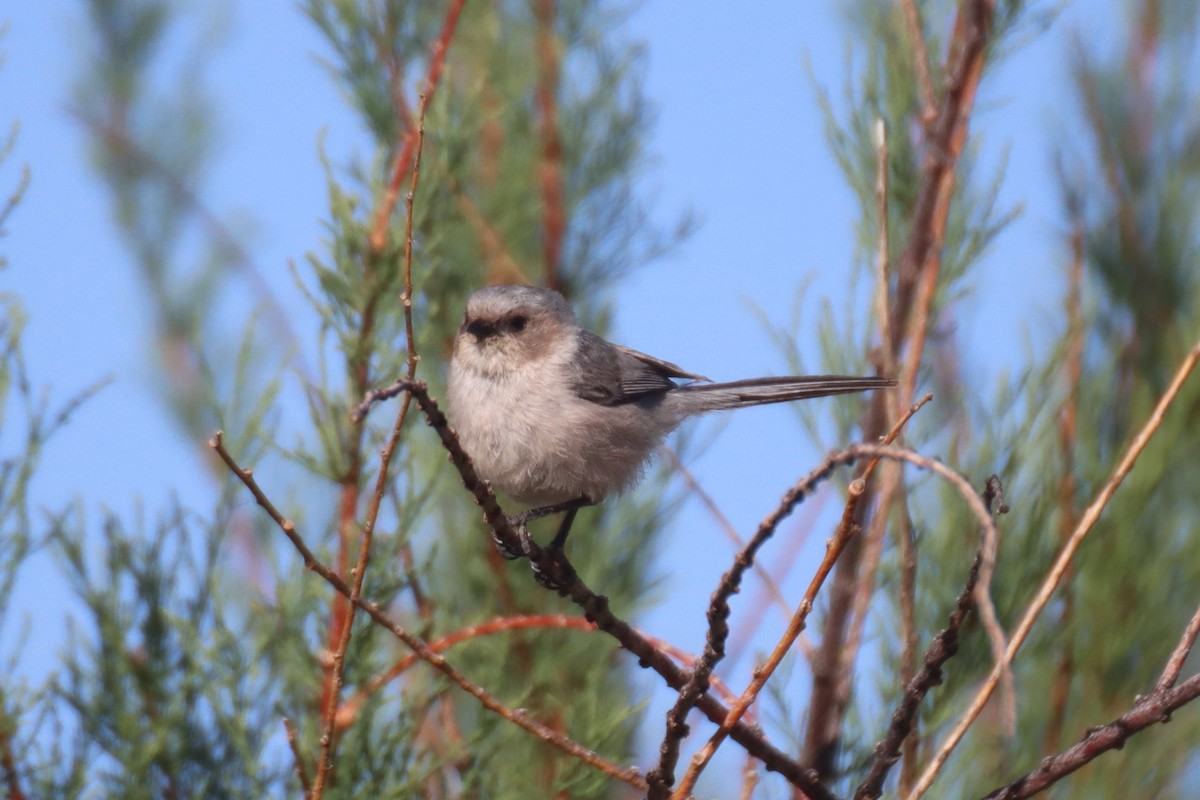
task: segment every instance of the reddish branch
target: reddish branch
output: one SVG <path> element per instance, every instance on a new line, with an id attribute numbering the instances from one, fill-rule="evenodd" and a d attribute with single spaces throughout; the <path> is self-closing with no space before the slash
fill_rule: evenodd
<path id="1" fill-rule="evenodd" d="M 477 699 L 484 708 L 515 724 L 538 738 L 610 776 L 640 788 L 645 788 L 645 781 L 634 771 L 617 767 L 587 748 L 531 718 L 520 709 L 510 709 L 484 689 L 467 678 L 424 641 L 394 621 L 376 603 L 356 597 L 353 605 L 368 614 L 375 622 L 398 638 L 424 661 L 446 676 L 449 680 Z M 320 575 L 341 597 L 352 598 L 352 588 L 337 572 L 317 559 L 297 530 L 294 523 L 282 515 L 258 484 L 249 470 L 241 468 L 225 448 L 222 439 L 222 434 L 218 431 L 209 444 L 230 470 L 245 486 L 290 541 L 300 556 L 306 569 Z"/>
<path id="2" fill-rule="evenodd" d="M 1067 541 L 1076 523 L 1074 454 L 1077 440 L 1078 393 L 1082 370 L 1083 326 L 1081 307 L 1081 293 L 1083 273 L 1083 230 L 1081 221 L 1075 220 L 1071 236 L 1071 261 L 1066 309 L 1068 321 L 1066 363 L 1066 393 L 1059 416 L 1059 442 L 1063 463 L 1058 496 L 1060 544 Z M 1060 746 L 1072 678 L 1074 673 L 1072 623 L 1075 596 L 1072 584 L 1074 570 L 1072 565 L 1064 578 L 1062 606 L 1058 624 L 1060 634 L 1056 638 L 1061 648 L 1050 699 L 1050 713 L 1043 741 L 1043 753 L 1055 753 Z"/>
<path id="3" fill-rule="evenodd" d="M 911 403 L 938 276 L 940 256 L 959 157 L 965 144 L 968 124 L 983 66 L 994 13 L 994 0 L 970 0 L 960 5 L 948 53 L 946 86 L 935 116 L 926 129 L 925 157 L 909 234 L 897 267 L 897 286 L 888 324 L 893 336 L 893 358 L 909 347 L 902 378 L 901 404 Z M 856 653 L 847 652 L 847 636 L 862 559 L 861 537 L 853 537 L 838 564 L 820 648 L 813 668 L 814 674 L 802 760 L 826 776 L 833 771 L 842 722 L 848 703 L 848 684 L 838 678 L 852 668 Z M 863 426 L 865 440 L 874 440 L 883 434 L 886 423 L 886 402 L 881 393 L 873 399 Z M 871 503 L 857 503 L 849 530 L 861 530 L 866 523 Z"/>
<path id="4" fill-rule="evenodd" d="M 541 189 L 543 218 L 542 231 L 543 256 L 546 286 L 561 292 L 564 288 L 560 270 L 560 266 L 565 226 L 565 215 L 562 170 L 562 142 L 558 127 L 557 100 L 561 67 L 555 27 L 555 0 L 537 0 L 535 6 L 537 25 L 537 48 L 538 70 L 537 103 L 539 112 L 538 127 L 541 144 L 541 151 L 538 166 L 538 178 Z"/>
<path id="5" fill-rule="evenodd" d="M 371 252 L 382 253 L 387 241 L 387 232 L 391 222 L 392 213 L 398 200 L 403 181 L 413 163 L 413 157 L 417 142 L 417 130 L 410 127 L 393 161 L 388 186 L 382 202 L 376 210 L 374 225 L 369 241 Z M 432 99 L 439 83 L 444 67 L 446 54 L 454 34 L 466 0 L 451 0 L 440 36 L 434 43 L 431 51 L 429 65 L 422 90 L 423 96 L 419 116 L 423 117 L 425 108 Z"/>
<path id="6" fill-rule="evenodd" d="M 26 796 L 20 787 L 18 771 L 12 749 L 12 736 L 8 730 L 0 734 L 0 767 L 3 771 L 4 785 L 6 787 L 9 800 L 25 800 Z"/>
<path id="7" fill-rule="evenodd" d="M 849 528 L 841 536 L 830 541 L 826 554 L 789 625 L 764 664 L 757 669 L 751 682 L 707 743 L 693 759 L 687 772 L 672 796 L 672 800 L 684 800 L 693 789 L 700 773 L 710 762 L 715 752 L 754 701 L 804 628 L 817 594 L 853 533 Z M 938 461 L 907 450 L 886 445 L 860 443 L 833 454 L 805 480 L 816 481 L 826 479 L 837 465 L 848 465 L 865 458 L 877 462 L 880 458 L 901 461 L 932 472 L 946 480 L 956 489 L 987 534 L 994 535 L 995 525 L 984 503 L 965 478 Z M 785 498 L 784 504 L 802 487 L 798 483 Z M 810 484 L 804 492 L 812 491 Z"/>
<path id="8" fill-rule="evenodd" d="M 320 797 L 330 760 L 334 720 L 341 681 L 341 660 L 350 632 L 353 604 L 349 596 L 334 595 L 326 638 L 326 650 L 334 655 L 323 664 L 324 676 L 319 706 L 322 710 L 321 756 L 314 784 L 314 796 Z M 347 575 L 356 523 L 363 464 L 364 428 L 356 420 L 347 447 L 345 472 L 339 477 L 337 570 L 339 575 Z M 388 229 L 403 179 L 408 175 L 422 138 L 423 126 L 419 123 L 417 127 L 409 129 L 393 163 L 388 189 L 377 210 L 366 253 L 364 281 L 369 285 L 375 280 L 375 267 L 386 246 Z M 360 318 L 357 340 L 359 347 L 350 357 L 350 381 L 360 395 L 366 392 L 372 381 L 370 370 L 372 350 L 369 344 L 374 333 L 378 301 L 384 294 L 379 291 L 371 291 Z M 418 117 L 423 120 L 425 110 L 442 74 L 447 50 L 454 33 L 465 0 L 452 0 L 441 35 L 433 45 Z M 369 538 L 364 535 L 363 544 L 369 546 Z M 361 583 L 361 569 L 355 581 Z"/>
<path id="9" fill-rule="evenodd" d="M 406 394 L 388 440 L 382 452 L 374 492 L 360 538 L 359 553 L 352 580 L 351 594 L 342 604 L 347 607 L 344 616 L 334 618 L 338 624 L 338 638 L 332 651 L 325 688 L 325 704 L 322 708 L 322 732 L 317 770 L 310 797 L 314 800 L 320 800 L 332 765 L 337 724 L 337 709 L 344 678 L 344 662 L 352 631 L 355 605 L 359 599 L 368 564 L 375 526 L 389 482 L 389 469 L 403 430 L 412 398 Z M 401 296 L 408 354 L 407 361 L 407 378 L 414 379 L 419 357 L 416 350 L 412 314 L 412 235 L 414 200 L 419 183 L 421 154 L 424 135 L 424 117 L 425 105 L 422 100 L 416 129 L 417 141 L 410 188 L 408 195 L 405 232 L 404 289 Z M 344 536 L 339 551 L 339 574 L 345 575 L 346 541 Z M 347 521 L 353 523 L 353 508 Z M 358 426 L 360 444 L 362 426 Z"/>
<path id="10" fill-rule="evenodd" d="M 557 628 L 573 628 L 583 630 L 594 630 L 595 626 L 584 619 L 562 615 L 543 614 L 498 617 L 481 624 L 466 627 L 429 642 L 429 648 L 434 652 L 441 653 L 461 643 L 486 636 L 518 630 Z M 416 654 L 410 653 L 399 660 L 385 672 L 374 677 L 357 691 L 354 696 L 341 705 L 337 714 L 337 725 L 340 730 L 353 723 L 365 702 L 388 683 L 397 678 L 416 664 L 420 660 Z"/>

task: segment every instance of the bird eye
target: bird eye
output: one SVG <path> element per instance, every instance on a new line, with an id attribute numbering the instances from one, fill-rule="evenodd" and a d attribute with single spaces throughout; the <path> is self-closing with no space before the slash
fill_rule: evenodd
<path id="1" fill-rule="evenodd" d="M 523 315 L 518 315 L 510 318 L 508 325 L 509 329 L 513 332 L 520 332 L 524 330 L 527 324 L 527 320 Z"/>

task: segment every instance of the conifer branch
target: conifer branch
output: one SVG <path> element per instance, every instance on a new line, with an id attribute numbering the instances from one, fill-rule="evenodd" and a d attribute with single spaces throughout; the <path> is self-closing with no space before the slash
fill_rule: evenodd
<path id="1" fill-rule="evenodd" d="M 360 547 L 351 585 L 350 604 L 335 647 L 331 655 L 331 682 L 325 693 L 326 706 L 322 709 L 322 730 L 316 774 L 310 794 L 311 800 L 321 800 L 335 752 L 335 736 L 340 729 L 337 723 L 340 694 L 344 681 L 345 657 L 352 633 L 355 608 L 359 600 L 369 561 L 374 532 L 389 480 L 389 470 L 403 431 L 411 403 L 411 395 L 406 393 L 387 443 L 382 451 L 374 492 L 360 538 Z M 419 185 L 421 152 L 423 148 L 425 103 L 423 96 L 416 124 L 417 138 L 406 211 L 403 307 L 404 324 L 407 344 L 407 380 L 414 380 L 419 357 L 416 350 L 412 313 L 412 241 L 414 198 Z"/>
<path id="2" fill-rule="evenodd" d="M 417 129 L 409 128 L 392 164 L 389 182 L 382 201 L 376 211 L 369 242 L 371 251 L 377 255 L 384 250 L 387 240 L 387 233 L 404 178 L 413 162 L 418 134 Z M 442 75 L 449 46 L 454 36 L 466 0 L 450 0 L 440 36 L 435 41 L 431 50 L 428 70 L 421 89 L 422 94 L 417 116 L 423 120 L 428 105 L 432 100 Z"/>

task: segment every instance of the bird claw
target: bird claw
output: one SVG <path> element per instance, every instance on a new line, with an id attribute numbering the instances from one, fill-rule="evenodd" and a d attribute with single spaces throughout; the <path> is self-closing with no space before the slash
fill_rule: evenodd
<path id="1" fill-rule="evenodd" d="M 514 549 L 510 543 L 506 541 L 493 529 L 492 534 L 493 541 L 497 551 L 504 560 L 515 560 L 527 556 L 528 552 L 526 545 L 529 535 L 525 523 L 517 522 L 510 518 L 510 526 L 515 529 L 520 539 L 520 549 Z"/>
<path id="2" fill-rule="evenodd" d="M 547 589 L 560 592 L 576 580 L 576 574 L 573 568 L 565 558 L 565 554 L 561 548 L 550 546 L 542 549 L 537 557 L 531 557 L 531 566 L 537 583 Z"/>

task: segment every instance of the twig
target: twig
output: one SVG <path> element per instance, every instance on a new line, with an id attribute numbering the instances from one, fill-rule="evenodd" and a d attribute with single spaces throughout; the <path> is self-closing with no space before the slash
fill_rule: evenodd
<path id="1" fill-rule="evenodd" d="M 306 799 L 312 792 L 312 784 L 299 746 L 296 728 L 289 718 L 283 716 L 282 721 L 285 731 L 286 740 L 293 757 L 296 775 L 304 791 Z"/>
<path id="2" fill-rule="evenodd" d="M 564 557 L 554 558 L 541 548 L 535 548 L 530 557 L 542 572 L 561 588 L 557 591 L 580 607 L 587 618 L 636 657 L 640 666 L 651 668 L 671 687 L 678 690 L 686 684 L 687 676 L 664 651 L 611 611 L 606 597 L 594 593 L 578 576 Z M 482 508 L 484 519 L 496 540 L 516 552 L 521 551 L 521 543 L 498 504 L 488 485 L 478 477 L 469 457 L 459 443 L 445 416 L 430 397 L 426 386 L 421 382 L 398 381 L 393 385 L 369 392 L 354 414 L 360 418 L 377 402 L 410 391 L 445 447 L 466 488 Z M 833 796 L 818 782 L 814 771 L 803 768 L 792 758 L 772 745 L 757 731 L 739 721 L 728 735 L 759 759 L 767 770 L 778 773 L 816 800 L 824 800 Z M 696 707 L 716 724 L 728 719 L 729 710 L 710 695 L 703 695 Z"/>
<path id="3" fill-rule="evenodd" d="M 340 693 L 343 686 L 345 657 L 352 633 L 355 607 L 359 599 L 369 561 L 373 534 L 389 479 L 389 468 L 404 428 L 411 402 L 411 395 L 406 395 L 388 440 L 382 452 L 374 492 L 360 539 L 360 547 L 349 598 L 351 604 L 332 655 L 332 682 L 326 693 L 326 705 L 322 712 L 322 734 L 320 738 L 320 752 L 310 800 L 321 800 L 332 764 Z M 416 351 L 412 314 L 412 227 L 414 199 L 419 183 L 421 154 L 423 145 L 425 104 L 423 95 L 417 120 L 417 134 L 410 189 L 407 199 L 403 305 L 408 354 L 407 360 L 408 380 L 414 380 L 419 357 Z"/>
<path id="4" fill-rule="evenodd" d="M 1200 675 L 1195 675 L 1173 689 L 1154 693 L 1136 703 L 1131 711 L 1106 725 L 1091 729 L 1083 740 L 1061 754 L 1044 759 L 1038 768 L 1010 784 L 987 795 L 986 800 L 1017 800 L 1033 796 L 1108 751 L 1121 748 L 1131 736 L 1154 724 L 1167 721 L 1175 710 L 1200 696 Z"/>
<path id="5" fill-rule="evenodd" d="M 888 171 L 889 165 L 889 151 L 886 121 L 880 118 L 875 121 L 876 163 L 876 174 L 875 197 L 877 206 L 876 281 L 875 314 L 879 325 L 884 375 L 895 376 L 895 351 L 888 307 L 890 292 L 890 248 Z"/>
<path id="6" fill-rule="evenodd" d="M 388 227 L 398 198 L 403 180 L 413 161 L 413 153 L 416 146 L 417 130 L 409 129 L 402 144 L 393 161 L 389 183 L 383 199 L 376 212 L 373 228 L 369 240 L 370 250 L 375 253 L 382 252 L 386 244 Z M 447 10 L 441 33 L 432 48 L 429 67 L 422 88 L 423 93 L 418 114 L 423 119 L 427 104 L 431 102 L 441 78 L 448 49 L 453 37 L 466 0 L 451 0 Z"/>
<path id="7" fill-rule="evenodd" d="M 910 738 L 919 705 L 931 688 L 940 684 L 943 678 L 941 668 L 958 651 L 958 632 L 972 604 L 972 596 L 978 576 L 982 553 L 977 553 L 968 575 L 965 587 L 959 595 L 946 627 L 935 636 L 925 654 L 923 668 L 909 681 L 899 705 L 894 712 L 887 734 L 875 747 L 875 756 L 867 776 L 855 790 L 855 800 L 879 798 L 890 767 L 898 760 L 903 742 Z"/>
<path id="8" fill-rule="evenodd" d="M 915 600 L 917 569 L 918 565 L 914 529 L 908 508 L 906 497 L 902 494 L 898 500 L 903 509 L 900 516 L 901 532 L 901 569 L 899 597 L 904 641 L 901 657 L 901 680 L 907 686 L 916 674 L 917 647 L 919 643 L 915 619 Z M 898 789 L 903 793 L 909 789 L 916 777 L 917 767 L 917 754 L 920 737 L 918 729 L 919 719 L 913 719 L 913 733 L 902 742 L 902 760 Z"/>
<path id="9" fill-rule="evenodd" d="M 911 403 L 940 267 L 940 254 L 958 161 L 965 144 L 968 124 L 982 70 L 994 9 L 994 0 L 967 0 L 960 4 L 947 56 L 946 81 L 934 119 L 925 127 L 924 157 L 912 212 L 909 234 L 896 266 L 896 287 L 888 324 L 893 336 L 893 355 L 897 356 L 907 346 L 907 361 L 901 375 L 900 404 Z M 857 540 L 852 540 L 837 568 L 825 621 L 824 636 L 814 664 L 814 677 L 802 758 L 823 774 L 832 772 L 844 709 L 848 706 L 847 683 L 838 684 L 841 675 L 857 656 L 846 649 L 846 637 L 855 590 L 859 579 L 863 545 Z M 886 423 L 885 397 L 874 397 L 862 427 L 869 439 L 880 435 Z M 868 506 L 860 507 L 853 524 L 862 527 Z"/>
<path id="10" fill-rule="evenodd" d="M 969 611 L 978 586 L 989 538 L 985 526 L 981 531 L 981 540 L 964 588 L 958 597 L 946 628 L 937 634 L 926 651 L 922 670 L 905 682 L 906 689 L 900 703 L 894 713 L 886 736 L 875 746 L 875 756 L 867 776 L 856 789 L 854 800 L 873 800 L 881 795 L 883 784 L 891 767 L 899 760 L 903 744 L 911 738 L 919 705 L 931 688 L 942 681 L 942 667 L 958 651 L 958 632 Z M 1003 491 L 998 478 L 993 474 L 986 483 L 983 498 L 989 512 L 1007 513 L 1008 509 L 1003 502 Z"/>
<path id="11" fill-rule="evenodd" d="M 921 95 L 923 121 L 927 123 L 933 120 L 937 114 L 934 90 L 930 70 L 928 53 L 920 13 L 915 0 L 901 0 L 905 26 L 913 53 L 914 66 Z"/>
<path id="12" fill-rule="evenodd" d="M 1181 363 L 1174 377 L 1144 425 L 1134 438 L 1105 485 L 1085 511 L 1011 636 L 1003 661 L 995 665 L 965 713 L 939 748 L 907 800 L 916 800 L 927 791 L 955 747 L 982 710 L 998 683 L 1004 668 L 1010 664 L 1065 574 L 1074 555 L 1121 483 L 1133 467 L 1139 456 L 1161 424 L 1166 412 L 1200 357 L 1199 341 Z"/>
<path id="13" fill-rule="evenodd" d="M 462 689 L 477 699 L 484 708 L 515 724 L 545 742 L 610 776 L 641 789 L 646 787 L 644 779 L 633 770 L 618 768 L 589 749 L 535 720 L 519 709 L 510 709 L 483 688 L 468 679 L 425 642 L 394 621 L 375 603 L 358 597 L 353 599 L 354 606 L 367 613 L 375 622 L 389 631 L 425 661 Z M 224 447 L 221 432 L 216 432 L 209 445 L 251 493 L 257 502 L 283 532 L 301 556 L 304 566 L 324 579 L 343 597 L 352 598 L 352 588 L 333 570 L 317 559 L 297 531 L 293 522 L 283 516 L 257 484 L 250 470 L 242 469 Z"/>
<path id="14" fill-rule="evenodd" d="M 1180 640 L 1170 656 L 1162 674 L 1154 689 L 1154 693 L 1162 693 L 1172 688 L 1175 684 L 1186 660 L 1200 632 L 1200 607 L 1198 607 L 1191 618 Z"/>
<path id="15" fill-rule="evenodd" d="M 849 700 L 852 675 L 851 663 L 860 648 L 867 615 L 875 586 L 875 576 L 883 551 L 883 543 L 892 503 L 901 485 L 902 473 L 898 464 L 891 464 L 885 467 L 881 484 L 877 492 L 879 498 L 861 547 L 861 565 L 858 569 L 859 576 L 849 616 L 849 626 L 837 668 L 832 671 L 823 670 L 825 681 L 831 675 L 835 676 L 832 708 L 839 719 L 844 712 L 844 704 Z M 889 153 L 886 122 L 878 118 L 875 122 L 876 166 L 875 196 L 877 209 L 876 276 L 875 311 L 880 329 L 880 351 L 881 369 L 885 375 L 895 375 L 896 364 L 887 304 L 890 292 L 890 242 L 888 200 L 888 169 Z M 860 518 L 858 505 L 861 501 L 862 492 L 853 494 L 843 514 L 842 525 L 853 525 Z M 896 418 L 896 393 L 887 392 L 883 399 L 888 419 Z M 865 489 L 871 470 L 865 470 L 854 485 Z M 891 444 L 900 428 L 894 426 L 893 433 L 883 441 Z"/>
<path id="16" fill-rule="evenodd" d="M 651 788 L 649 800 L 660 800 L 669 796 L 669 787 L 674 783 L 674 772 L 683 738 L 687 735 L 686 716 L 706 690 L 713 669 L 724 656 L 729 630 L 727 620 L 730 613 L 729 600 L 739 589 L 746 570 L 754 564 L 757 551 L 774 533 L 778 526 L 823 478 L 819 471 L 806 477 L 789 491 L 774 512 L 761 523 L 757 532 L 738 554 L 731 569 L 725 574 L 713 595 L 707 612 L 708 626 L 705 650 L 674 705 L 667 715 L 666 730 L 660 749 L 660 763 L 648 776 Z M 889 438 L 893 440 L 903 426 L 923 404 L 915 406 L 898 421 Z M 868 467 L 868 473 L 879 460 L 875 459 Z"/>
<path id="17" fill-rule="evenodd" d="M 486 636 L 518 630 L 543 629 L 574 629 L 592 631 L 596 627 L 585 619 L 558 614 L 532 614 L 496 618 L 452 632 L 428 643 L 429 649 L 440 654 L 461 643 Z M 339 708 L 337 716 L 339 731 L 352 724 L 362 706 L 370 697 L 411 668 L 421 659 L 413 653 L 409 653 L 398 660 L 388 670 L 373 677 Z"/>
<path id="18" fill-rule="evenodd" d="M 1001 682 L 1001 705 L 1000 726 L 1005 736 L 1010 738 L 1015 735 L 1017 718 L 1017 703 L 1015 683 L 1011 668 L 1003 662 L 1007 644 L 1005 635 L 990 595 L 990 587 L 1000 541 L 1000 529 L 997 525 L 993 535 L 985 534 L 981 548 L 982 560 L 975 589 L 975 600 L 981 624 L 988 638 L 995 663 L 1002 665 Z M 1003 502 L 1003 490 L 998 477 L 994 474 L 988 481 L 987 491 L 995 494 L 999 500 L 999 514 L 1007 513 L 1008 508 Z"/>
<path id="19" fill-rule="evenodd" d="M 836 661 L 827 656 L 813 663 L 813 698 L 820 696 L 822 701 L 810 718 L 806 745 L 811 744 L 814 749 L 806 751 L 815 764 L 820 759 L 814 745 L 827 737 L 816 737 L 816 731 L 823 730 L 831 737 L 839 722 L 849 698 L 853 656 L 860 646 L 867 610 L 874 591 L 874 574 L 882 553 L 882 543 L 887 521 L 888 509 L 899 488 L 902 474 L 898 464 L 891 464 L 878 491 L 879 502 L 866 537 L 860 537 L 858 556 L 863 565 L 862 574 L 853 588 L 848 627 L 843 627 L 844 643 L 839 646 Z M 868 482 L 881 460 L 873 459 L 858 474 L 850 486 L 849 495 L 835 538 L 857 531 L 863 498 L 867 496 Z M 927 394 L 896 421 L 882 441 L 885 445 L 894 442 L 905 425 L 919 409 L 932 400 L 932 393 Z M 886 402 L 890 409 L 896 403 L 889 397 Z M 841 588 L 835 577 L 834 591 Z M 822 642 L 823 651 L 827 643 Z"/>
<path id="20" fill-rule="evenodd" d="M 727 620 L 730 613 L 729 600 L 739 590 L 743 576 L 753 563 L 757 552 L 774 533 L 780 523 L 808 494 L 824 475 L 818 473 L 805 477 L 790 490 L 773 513 L 763 520 L 754 536 L 737 555 L 733 565 L 724 575 L 712 597 L 707 612 L 708 630 L 704 652 L 680 692 L 676 702 L 666 715 L 666 731 L 660 747 L 660 763 L 648 776 L 650 787 L 649 800 L 664 800 L 669 797 L 682 740 L 687 735 L 686 716 L 706 691 L 712 671 L 725 654 L 725 646 L 729 631 Z"/>
<path id="21" fill-rule="evenodd" d="M 543 263 L 546 286 L 562 293 L 565 287 L 559 270 L 565 225 L 564 196 L 562 172 L 562 143 L 558 128 L 557 100 L 560 72 L 560 62 L 555 33 L 555 0 L 536 0 L 535 15 L 537 23 L 536 44 L 538 65 L 537 102 L 539 112 L 538 125 L 541 147 L 538 171 L 542 197 L 543 215 L 542 224 Z"/>
<path id="22" fill-rule="evenodd" d="M 852 533 L 852 529 L 847 529 L 830 541 L 825 555 L 786 631 L 765 663 L 756 670 L 752 681 L 707 743 L 693 758 L 688 771 L 672 796 L 673 800 L 682 800 L 693 790 L 697 779 L 731 729 L 741 718 L 790 649 L 805 624 L 819 590 Z M 828 477 L 837 466 L 851 463 L 862 458 L 899 460 L 930 471 L 950 482 L 959 492 L 984 529 L 994 531 L 995 524 L 983 502 L 965 478 L 939 462 L 905 449 L 884 445 L 861 443 L 832 454 L 806 479 L 809 483 L 803 487 L 799 484 L 790 491 L 781 505 L 785 505 L 793 494 L 811 491 L 814 483 Z"/>

